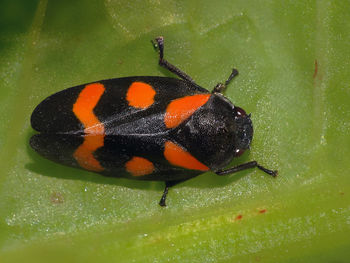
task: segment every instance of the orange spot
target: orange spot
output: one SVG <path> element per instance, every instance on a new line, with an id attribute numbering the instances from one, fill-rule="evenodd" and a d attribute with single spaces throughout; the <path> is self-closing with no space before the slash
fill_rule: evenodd
<path id="1" fill-rule="evenodd" d="M 242 219 L 243 216 L 240 214 L 236 217 L 236 220 L 238 220 Z"/>
<path id="2" fill-rule="evenodd" d="M 88 84 L 81 92 L 76 102 L 73 106 L 73 111 L 75 115 L 84 126 L 84 133 L 86 134 L 84 137 L 84 141 L 78 148 L 74 153 L 73 156 L 82 168 L 93 171 L 100 171 L 105 170 L 95 158 L 93 154 L 96 150 L 104 145 L 104 125 L 98 119 L 94 113 L 93 110 L 97 104 L 105 90 L 104 86 L 100 83 Z"/>
<path id="3" fill-rule="evenodd" d="M 166 113 L 164 119 L 165 124 L 167 128 L 173 128 L 177 126 L 192 115 L 196 110 L 207 102 L 210 96 L 210 94 L 197 94 L 199 95 L 188 96 L 174 100 L 167 106 Z"/>
<path id="4" fill-rule="evenodd" d="M 188 152 L 179 146 L 170 141 L 166 141 L 165 144 L 164 156 L 171 164 L 189 169 L 195 170 L 206 171 L 210 169 L 205 165 L 200 162 Z"/>
<path id="5" fill-rule="evenodd" d="M 150 174 L 154 171 L 154 167 L 153 163 L 146 159 L 141 157 L 137 157 L 135 156 L 125 164 L 126 170 L 134 176 L 141 176 L 145 175 Z"/>
<path id="6" fill-rule="evenodd" d="M 266 212 L 266 209 L 263 209 L 258 212 L 262 214 Z"/>
<path id="7" fill-rule="evenodd" d="M 130 86 L 127 92 L 126 99 L 129 103 L 130 106 L 143 109 L 147 108 L 153 104 L 154 102 L 154 97 L 156 93 L 154 89 L 148 84 L 141 82 L 133 82 Z"/>

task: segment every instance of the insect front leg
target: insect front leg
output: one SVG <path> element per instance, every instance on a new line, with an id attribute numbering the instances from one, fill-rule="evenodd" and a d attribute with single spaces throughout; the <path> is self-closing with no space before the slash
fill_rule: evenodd
<path id="1" fill-rule="evenodd" d="M 165 68 L 171 72 L 175 74 L 184 80 L 185 80 L 192 83 L 193 85 L 198 86 L 191 77 L 177 67 L 168 62 L 168 61 L 164 59 L 164 39 L 161 35 L 160 37 L 155 38 L 154 42 L 153 40 L 152 42 L 155 48 L 158 49 L 159 53 L 159 65 Z"/>
<path id="2" fill-rule="evenodd" d="M 235 167 L 230 168 L 223 170 L 216 171 L 216 174 L 221 176 L 230 174 L 235 173 L 240 171 L 257 167 L 257 168 L 270 175 L 274 177 L 275 177 L 278 175 L 278 171 L 276 170 L 270 170 L 260 165 L 255 161 L 250 161 L 252 162 L 245 163 Z"/>
<path id="3" fill-rule="evenodd" d="M 222 93 L 230 82 L 231 82 L 232 79 L 238 75 L 238 70 L 236 69 L 232 69 L 232 71 L 230 75 L 226 81 L 224 82 L 226 83 L 218 83 L 214 88 L 212 92 L 213 93 Z"/>

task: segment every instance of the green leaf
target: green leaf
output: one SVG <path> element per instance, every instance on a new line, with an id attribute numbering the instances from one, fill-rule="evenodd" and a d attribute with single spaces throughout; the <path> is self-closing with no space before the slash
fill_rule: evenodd
<path id="1" fill-rule="evenodd" d="M 350 1 L 344 1 L 161 1 L 89 0 L 35 1 L 5 0 L 0 3 L 0 155 L 2 163 L 0 181 L 0 262 L 77 262 L 211 262 L 348 262 L 350 254 L 350 161 Z M 225 80 L 234 66 L 241 73 L 227 89 L 226 96 L 252 115 L 255 131 L 250 152 L 235 160 L 232 165 L 255 159 L 268 168 L 279 170 L 279 177 L 272 179 L 256 169 L 225 177 L 207 173 L 170 189 L 167 208 L 157 206 L 164 185 L 159 182 L 141 182 L 111 178 L 55 164 L 37 155 L 27 144 L 34 131 L 30 128 L 30 114 L 37 104 L 49 95 L 68 87 L 107 78 L 140 75 L 173 76 L 159 67 L 150 40 L 159 35 L 165 36 L 165 57 L 190 75 L 201 85 L 211 90 L 217 82 Z"/>

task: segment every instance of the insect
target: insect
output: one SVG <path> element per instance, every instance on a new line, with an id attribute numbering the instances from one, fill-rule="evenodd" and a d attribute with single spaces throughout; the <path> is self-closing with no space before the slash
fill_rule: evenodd
<path id="1" fill-rule="evenodd" d="M 29 142 L 32 148 L 47 159 L 66 165 L 81 168 L 108 176 L 142 180 L 165 181 L 165 188 L 159 204 L 165 206 L 168 189 L 173 186 L 210 170 L 218 175 L 226 175 L 255 167 L 272 176 L 276 177 L 277 171 L 266 169 L 255 161 L 251 161 L 238 166 L 224 169 L 232 159 L 239 156 L 249 148 L 253 134 L 253 127 L 250 117 L 243 109 L 232 104 L 222 93 L 234 77 L 239 74 L 235 68 L 225 82 L 217 84 L 211 92 L 197 85 L 191 77 L 164 59 L 164 37 L 159 37 L 152 41 L 159 54 L 159 65 L 172 72 L 180 78 L 149 76 L 136 76 L 103 80 L 66 89 L 50 96 L 40 103 L 33 112 L 31 118 L 31 126 L 40 133 L 32 136 Z"/>

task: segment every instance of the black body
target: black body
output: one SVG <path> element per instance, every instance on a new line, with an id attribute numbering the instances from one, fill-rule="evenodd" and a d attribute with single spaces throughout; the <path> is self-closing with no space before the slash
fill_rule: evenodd
<path id="1" fill-rule="evenodd" d="M 175 128 L 167 129 L 163 121 L 166 109 L 170 101 L 190 95 L 201 94 L 209 94 L 210 92 L 187 81 L 172 78 L 144 76 L 146 77 L 131 77 L 98 81 L 107 89 L 94 109 L 94 113 L 105 126 L 104 146 L 94 151 L 94 156 L 106 170 L 99 173 L 107 176 L 122 177 L 144 180 L 171 181 L 182 180 L 202 173 L 202 171 L 190 170 L 171 165 L 163 156 L 165 141 L 172 141 L 183 147 L 197 159 L 214 171 L 224 168 L 234 157 L 243 138 L 250 142 L 252 135 L 252 130 L 251 126 L 246 129 L 247 133 L 236 133 L 244 128 L 240 123 L 244 119 L 235 117 L 236 110 L 233 104 L 219 93 L 211 94 L 208 102 L 195 111 L 190 117 Z M 72 107 L 82 89 L 87 84 L 67 89 L 50 96 L 37 106 L 32 115 L 31 119 L 32 127 L 40 133 L 33 136 L 30 141 L 32 148 L 45 157 L 56 162 L 75 167 L 81 168 L 73 157 L 73 153 L 83 142 L 85 134 L 83 126 L 73 113 Z M 156 90 L 155 102 L 152 106 L 144 110 L 136 109 L 129 106 L 125 98 L 126 90 L 134 81 L 141 81 L 150 85 Z M 155 172 L 149 175 L 134 177 L 125 171 L 124 164 L 135 155 L 147 157 L 157 168 Z"/>

